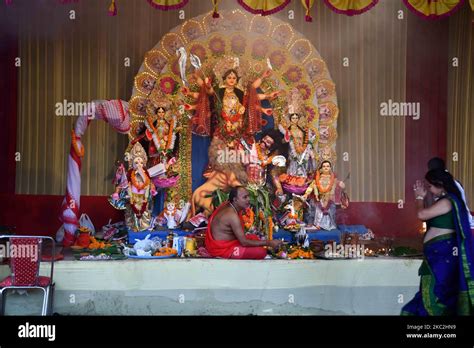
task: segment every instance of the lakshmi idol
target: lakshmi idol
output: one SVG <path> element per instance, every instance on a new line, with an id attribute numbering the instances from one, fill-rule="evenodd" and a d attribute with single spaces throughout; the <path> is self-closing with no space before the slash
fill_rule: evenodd
<path id="1" fill-rule="evenodd" d="M 306 221 L 310 225 L 314 225 L 319 229 L 330 230 L 337 229 L 336 220 L 336 205 L 341 205 L 342 209 L 347 207 L 346 203 L 343 199 L 343 190 L 346 188 L 344 182 L 337 179 L 332 169 L 332 164 L 328 161 L 323 161 L 316 173 L 315 177 L 302 197 L 306 200 L 312 195 L 313 199 L 310 200 L 310 221 Z"/>
<path id="2" fill-rule="evenodd" d="M 119 193 L 115 192 L 108 200 L 114 208 L 122 210 L 125 209 L 125 221 L 129 229 L 136 232 L 150 228 L 152 202 L 152 198 L 157 192 L 146 169 L 147 157 L 145 150 L 138 141 L 133 147 L 129 155 L 129 169 L 126 175 L 127 181 L 124 180 L 120 182 L 128 182 L 126 186 L 122 185 L 119 189 Z"/>

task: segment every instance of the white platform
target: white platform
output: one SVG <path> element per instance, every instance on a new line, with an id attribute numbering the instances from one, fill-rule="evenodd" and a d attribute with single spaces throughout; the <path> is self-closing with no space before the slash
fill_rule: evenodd
<path id="1" fill-rule="evenodd" d="M 125 260 L 117 261 L 61 261 L 56 264 L 54 274 L 56 286 L 55 305 L 54 311 L 60 314 L 95 315 L 171 315 L 188 314 L 195 315 L 210 314 L 268 315 L 277 314 L 315 315 L 398 315 L 402 306 L 413 297 L 418 288 L 419 279 L 417 273 L 422 260 L 414 259 L 367 258 L 363 260 L 266 260 L 259 261 L 208 259 Z M 33 314 L 38 301 L 34 294 L 29 296 L 13 294 L 8 297 L 7 314 Z M 2 265 L 0 269 L 0 276 L 8 275 L 8 266 Z"/>

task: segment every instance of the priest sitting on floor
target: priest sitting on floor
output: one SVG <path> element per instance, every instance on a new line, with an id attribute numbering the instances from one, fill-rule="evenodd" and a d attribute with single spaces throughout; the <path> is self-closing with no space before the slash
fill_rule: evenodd
<path id="1" fill-rule="evenodd" d="M 229 199 L 218 207 L 210 217 L 205 240 L 206 249 L 211 256 L 216 257 L 236 259 L 264 259 L 268 253 L 263 246 L 275 248 L 279 246 L 282 242 L 279 240 L 261 240 L 255 235 L 244 235 L 244 226 L 241 217 L 241 212 L 249 207 L 249 193 L 243 186 L 233 187 L 229 195 Z"/>

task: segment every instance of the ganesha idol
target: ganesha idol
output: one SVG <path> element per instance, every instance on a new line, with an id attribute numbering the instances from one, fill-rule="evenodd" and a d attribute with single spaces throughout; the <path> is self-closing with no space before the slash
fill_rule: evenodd
<path id="1" fill-rule="evenodd" d="M 135 232 L 148 229 L 150 228 L 152 204 L 152 199 L 157 193 L 154 185 L 146 168 L 147 160 L 146 152 L 140 143 L 136 143 L 133 147 L 129 154 L 129 171 L 125 172 L 123 165 L 119 166 L 114 183 L 117 185 L 115 191 L 109 199 L 110 204 L 115 208 L 121 210 L 125 210 L 125 221 L 128 228 Z"/>

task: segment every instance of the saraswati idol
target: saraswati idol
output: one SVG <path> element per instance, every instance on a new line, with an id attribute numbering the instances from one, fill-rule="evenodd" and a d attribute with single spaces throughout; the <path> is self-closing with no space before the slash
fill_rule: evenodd
<path id="1" fill-rule="evenodd" d="M 284 136 L 285 142 L 289 143 L 289 164 L 286 173 L 281 175 L 280 179 L 283 184 L 284 189 L 289 193 L 301 194 L 305 192 L 313 174 L 316 170 L 316 165 L 315 144 L 317 136 L 315 130 L 308 125 L 307 118 L 305 114 L 303 98 L 296 88 L 289 92 L 288 103 L 287 116 L 283 117 L 279 125 L 279 129 Z"/>

